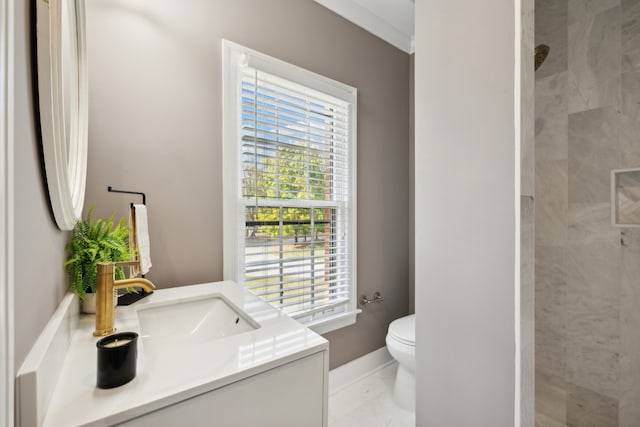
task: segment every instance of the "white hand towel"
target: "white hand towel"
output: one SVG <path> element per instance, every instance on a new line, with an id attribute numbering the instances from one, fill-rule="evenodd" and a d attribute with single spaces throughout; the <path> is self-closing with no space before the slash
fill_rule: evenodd
<path id="1" fill-rule="evenodd" d="M 145 205 L 138 204 L 134 204 L 135 226 L 134 232 L 138 250 L 138 257 L 140 261 L 140 272 L 146 275 L 152 266 L 150 252 L 150 242 L 148 230 L 148 222 L 147 209 Z"/>
<path id="2" fill-rule="evenodd" d="M 130 231 L 128 237 L 129 245 L 132 255 L 131 261 L 138 261 L 138 256 L 136 236 L 135 210 L 132 203 L 129 212 L 129 227 Z M 138 265 L 129 266 L 129 278 L 133 278 L 137 277 L 140 273 L 139 262 Z"/>

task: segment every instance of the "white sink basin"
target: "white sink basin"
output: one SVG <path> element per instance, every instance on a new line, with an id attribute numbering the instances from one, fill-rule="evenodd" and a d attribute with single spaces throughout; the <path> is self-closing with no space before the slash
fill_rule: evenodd
<path id="1" fill-rule="evenodd" d="M 166 343 L 186 345 L 203 343 L 254 330 L 260 328 L 257 323 L 223 296 L 218 294 L 184 300 L 167 302 L 138 308 L 137 313 L 142 338 L 146 344 L 161 343 Z"/>

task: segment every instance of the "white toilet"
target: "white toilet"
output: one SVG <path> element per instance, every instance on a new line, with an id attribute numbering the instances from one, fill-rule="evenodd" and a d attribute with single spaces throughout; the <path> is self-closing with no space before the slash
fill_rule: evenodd
<path id="1" fill-rule="evenodd" d="M 394 402 L 398 408 L 414 416 L 415 416 L 415 314 L 394 320 L 389 326 L 386 341 L 388 351 L 398 363 L 398 367 L 394 390 Z"/>

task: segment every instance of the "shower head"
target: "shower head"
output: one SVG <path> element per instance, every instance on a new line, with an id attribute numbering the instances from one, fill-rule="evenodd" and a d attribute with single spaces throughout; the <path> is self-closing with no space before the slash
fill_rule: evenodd
<path id="1" fill-rule="evenodd" d="M 550 49 L 549 45 L 541 44 L 535 47 L 534 60 L 534 71 L 538 69 L 542 64 L 545 60 L 549 53 Z"/>

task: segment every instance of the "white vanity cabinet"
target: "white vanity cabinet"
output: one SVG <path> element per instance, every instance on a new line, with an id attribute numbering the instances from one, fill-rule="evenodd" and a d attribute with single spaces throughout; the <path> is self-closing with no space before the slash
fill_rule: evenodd
<path id="1" fill-rule="evenodd" d="M 137 376 L 127 384 L 111 389 L 97 389 L 95 317 L 78 315 L 79 300 L 72 294 L 67 295 L 18 373 L 18 426 L 23 427 L 99 427 L 111 426 L 196 427 L 202 426 L 231 427 L 323 427 L 327 427 L 329 344 L 327 340 L 248 292 L 245 288 L 230 281 L 225 281 L 157 290 L 142 301 L 116 309 L 116 325 L 120 331 L 131 331 L 139 334 L 137 368 Z M 251 321 L 252 328 L 233 334 L 204 333 L 194 334 L 189 322 L 195 317 L 185 315 L 185 310 L 192 314 L 202 305 L 207 308 L 197 312 L 196 320 L 214 318 L 223 323 L 229 307 L 236 313 L 235 324 L 242 318 Z M 198 327 L 210 332 L 222 325 L 198 321 Z M 165 319 L 179 332 L 169 335 Z"/>
<path id="2" fill-rule="evenodd" d="M 178 426 L 201 427 L 207 426 L 264 427 L 276 426 L 281 427 L 327 427 L 327 413 L 326 390 L 328 378 L 328 351 L 322 351 L 217 389 L 158 410 L 118 425 L 129 427 L 173 427 Z"/>

